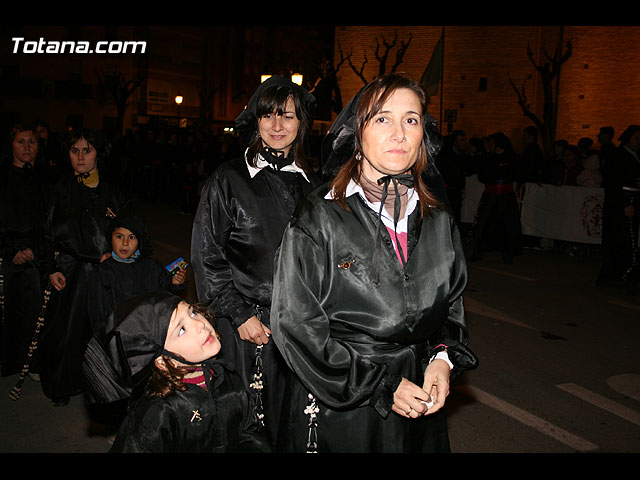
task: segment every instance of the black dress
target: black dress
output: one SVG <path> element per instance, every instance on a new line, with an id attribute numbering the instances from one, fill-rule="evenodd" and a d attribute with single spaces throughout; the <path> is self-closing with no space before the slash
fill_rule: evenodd
<path id="1" fill-rule="evenodd" d="M 357 193 L 347 198 L 348 211 L 332 201 L 324 199 L 321 190 L 310 195 L 284 234 L 276 265 L 271 319 L 274 338 L 292 372 L 287 387 L 278 449 L 291 452 L 304 452 L 309 438 L 317 435 L 317 452 L 449 452 L 447 427 L 443 411 L 411 421 L 392 412 L 393 394 L 403 376 L 422 387 L 424 371 L 435 347 L 442 343 L 447 344 L 454 367 L 452 378 L 475 363 L 475 357 L 466 350 L 467 335 L 461 295 L 466 283 L 466 266 L 455 221 L 447 211 L 438 209 L 419 222 L 417 210 L 410 215 L 408 226 L 408 259 L 404 268 L 397 257 L 389 233 L 384 227 L 375 239 L 378 216 Z M 317 403 L 315 432 L 309 432 L 311 394 Z M 379 265 L 379 285 L 373 284 L 371 274 L 375 263 Z M 379 255 L 374 259 L 374 241 L 379 243 Z"/>
<path id="2" fill-rule="evenodd" d="M 129 202 L 119 188 L 102 180 L 94 189 L 78 183 L 72 175 L 57 182 L 47 194 L 42 204 L 39 232 L 39 243 L 38 254 L 43 275 L 47 278 L 52 273 L 59 271 L 66 276 L 66 287 L 60 292 L 54 289 L 47 307 L 44 325 L 39 341 L 38 352 L 41 365 L 41 385 L 46 396 L 53 399 L 77 394 L 82 392 L 81 362 L 87 342 L 92 334 L 88 312 L 87 281 L 91 273 L 96 269 L 103 254 L 112 250 L 104 235 L 112 218 L 129 211 Z"/>
<path id="3" fill-rule="evenodd" d="M 229 319 L 235 329 L 255 314 L 265 325 L 270 326 L 269 316 L 273 281 L 273 260 L 284 230 L 299 201 L 311 188 L 311 183 L 301 174 L 264 167 L 255 176 L 251 176 L 244 158 L 238 158 L 220 165 L 208 180 L 202 192 L 199 206 L 193 225 L 191 258 L 199 302 L 207 305 L 216 316 Z M 286 366 L 271 340 L 262 348 L 261 357 L 263 365 L 264 387 L 262 394 L 266 424 L 270 440 L 275 441 L 285 378 Z M 236 365 L 250 392 L 255 393 L 249 386 L 254 380 L 256 347 L 253 343 L 241 340 L 236 332 Z"/>
<path id="4" fill-rule="evenodd" d="M 0 172 L 0 254 L 3 282 L 3 305 L 0 309 L 2 347 L 1 371 L 2 377 L 20 372 L 26 360 L 29 346 L 34 335 L 37 318 L 41 308 L 42 296 L 40 275 L 35 260 L 20 264 L 12 262 L 17 252 L 30 248 L 35 255 L 36 250 L 35 241 L 35 230 L 37 214 L 37 202 L 44 184 L 44 180 L 40 172 L 30 166 L 22 168 L 11 165 L 5 165 Z M 37 367 L 31 362 L 30 371 L 37 371 Z"/>
<path id="5" fill-rule="evenodd" d="M 520 215 L 518 201 L 513 185 L 517 178 L 517 157 L 512 153 L 507 150 L 503 153 L 495 154 L 489 154 L 484 157 L 478 173 L 478 180 L 486 186 L 480 200 L 472 245 L 472 259 L 481 258 L 484 252 L 495 248 L 499 250 L 505 262 L 511 262 L 514 255 L 518 255 L 521 251 L 521 232 Z"/>
<path id="6" fill-rule="evenodd" d="M 248 398 L 239 378 L 234 372 L 226 371 L 212 393 L 196 385 L 189 385 L 185 392 L 177 392 L 165 398 L 144 398 L 135 404 L 121 425 L 110 452 L 118 453 L 267 453 L 271 450 L 258 430 Z"/>

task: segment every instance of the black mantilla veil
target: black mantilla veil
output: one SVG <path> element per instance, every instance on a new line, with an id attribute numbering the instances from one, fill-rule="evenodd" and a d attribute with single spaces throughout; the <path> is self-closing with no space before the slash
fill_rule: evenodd
<path id="1" fill-rule="evenodd" d="M 339 114 L 322 141 L 321 148 L 322 173 L 323 179 L 330 182 L 334 178 L 338 171 L 349 159 L 354 153 L 356 148 L 355 125 L 358 102 L 369 85 L 365 85 L 348 103 Z M 449 206 L 443 180 L 435 164 L 435 159 L 442 145 L 442 138 L 437 129 L 437 121 L 426 111 L 423 117 L 424 141 L 428 162 L 422 177 L 430 192 L 444 205 Z"/>

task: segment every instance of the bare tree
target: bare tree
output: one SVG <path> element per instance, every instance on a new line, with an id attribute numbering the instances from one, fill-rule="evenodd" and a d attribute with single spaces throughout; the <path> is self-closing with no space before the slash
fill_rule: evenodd
<path id="1" fill-rule="evenodd" d="M 112 98 L 117 110 L 117 125 L 118 133 L 122 134 L 125 113 L 130 104 L 130 99 L 133 94 L 146 79 L 146 75 L 138 75 L 128 80 L 121 72 L 100 75 L 96 70 L 95 73 L 98 80 L 98 85 L 101 92 L 99 98 L 101 103 L 104 104 L 108 96 Z"/>
<path id="2" fill-rule="evenodd" d="M 552 151 L 555 140 L 557 121 L 558 93 L 558 85 L 561 66 L 572 56 L 572 41 L 568 40 L 565 44 L 559 43 L 556 47 L 552 56 L 547 52 L 546 47 L 543 51 L 546 61 L 541 65 L 536 64 L 530 45 L 527 49 L 527 56 L 539 75 L 542 83 L 544 97 L 543 104 L 542 119 L 531 110 L 526 93 L 526 78 L 519 89 L 515 84 L 510 75 L 508 75 L 510 83 L 518 98 L 518 102 L 525 116 L 532 120 L 539 131 L 544 150 L 548 155 Z"/>
<path id="3" fill-rule="evenodd" d="M 393 41 L 389 42 L 382 36 L 382 51 L 379 39 L 376 36 L 376 47 L 374 53 L 375 58 L 378 60 L 378 76 L 384 75 L 387 71 L 387 63 L 391 52 L 396 46 L 398 42 L 398 34 L 395 30 Z M 395 62 L 390 68 L 389 73 L 394 73 L 403 61 L 404 56 L 412 41 L 412 36 L 410 32 L 408 41 L 401 40 L 395 56 Z M 369 83 L 363 73 L 368 62 L 368 58 L 365 50 L 364 55 L 364 59 L 359 69 L 351 62 L 351 52 L 347 57 L 348 62 L 355 74 L 362 80 L 364 84 Z"/>

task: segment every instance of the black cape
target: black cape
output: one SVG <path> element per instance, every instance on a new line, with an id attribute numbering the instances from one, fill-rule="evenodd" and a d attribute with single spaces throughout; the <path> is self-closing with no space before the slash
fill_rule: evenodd
<path id="1" fill-rule="evenodd" d="M 185 392 L 177 392 L 165 398 L 144 398 L 135 404 L 121 425 L 110 452 L 118 453 L 267 453 L 271 450 L 259 431 L 246 393 L 239 377 L 233 371 L 225 371 L 222 378 L 212 393 L 196 385 L 189 385 Z"/>
<path id="2" fill-rule="evenodd" d="M 466 284 L 466 266 L 458 232 L 452 217 L 445 210 L 434 210 L 420 222 L 415 211 L 409 218 L 408 259 L 405 268 L 398 260 L 388 231 L 383 227 L 376 239 L 377 214 L 356 194 L 347 198 L 348 211 L 323 197 L 324 189 L 311 194 L 284 234 L 277 261 L 271 317 L 273 336 L 294 375 L 290 378 L 283 413 L 280 449 L 295 452 L 304 451 L 308 437 L 309 417 L 305 411 L 309 392 L 315 396 L 319 404 L 317 423 L 318 452 L 401 452 L 448 451 L 449 445 L 444 415 L 438 414 L 411 421 L 391 412 L 393 394 L 402 376 L 422 386 L 422 377 L 432 349 L 440 343 L 447 343 L 454 365 L 453 378 L 465 369 L 476 367 L 477 358 L 466 348 L 467 334 L 461 294 Z M 380 284 L 375 287 L 371 275 L 374 260 L 380 264 Z M 374 259 L 374 242 L 380 242 L 380 254 Z"/>
<path id="3" fill-rule="evenodd" d="M 92 334 L 88 312 L 88 299 L 86 285 L 91 273 L 96 269 L 103 254 L 112 250 L 104 236 L 113 217 L 130 211 L 130 204 L 123 192 L 116 186 L 101 179 L 97 188 L 90 188 L 78 183 L 72 174 L 56 183 L 43 198 L 39 223 L 38 254 L 40 268 L 46 279 L 52 273 L 59 271 L 66 276 L 66 287 L 60 292 L 53 289 L 46 312 L 44 326 L 39 339 L 38 353 L 41 365 L 40 375 L 43 392 L 51 399 L 77 394 L 82 391 L 81 363 L 85 347 Z"/>
<path id="4" fill-rule="evenodd" d="M 191 258 L 199 302 L 205 304 L 218 317 L 230 322 L 235 329 L 255 314 L 265 325 L 270 326 L 269 314 L 273 284 L 273 261 L 284 230 L 299 202 L 311 189 L 315 179 L 309 177 L 309 182 L 299 173 L 276 171 L 267 166 L 251 178 L 244 157 L 221 164 L 208 180 L 202 192 L 199 207 L 193 223 Z M 261 354 L 264 379 L 263 401 L 267 429 L 272 432 L 271 441 L 275 440 L 285 377 L 286 366 L 272 341 L 263 346 Z M 255 378 L 256 345 L 242 340 L 235 334 L 235 363 L 248 388 Z"/>

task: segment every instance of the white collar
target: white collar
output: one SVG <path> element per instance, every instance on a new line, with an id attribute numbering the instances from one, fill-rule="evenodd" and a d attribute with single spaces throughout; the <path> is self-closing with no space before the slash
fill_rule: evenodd
<path id="1" fill-rule="evenodd" d="M 251 178 L 255 177 L 262 169 L 266 167 L 273 168 L 259 153 L 256 157 L 256 167 L 252 166 L 249 162 L 247 158 L 248 148 L 245 152 L 245 161 Z M 285 171 L 297 173 L 301 173 L 307 182 L 310 182 L 304 171 L 293 162 L 285 167 L 281 168 L 281 171 Z"/>
<path id="2" fill-rule="evenodd" d="M 407 207 L 404 216 L 398 220 L 396 231 L 398 233 L 408 232 L 408 217 L 415 209 L 418 202 L 418 196 L 413 188 L 409 188 L 407 192 Z M 378 213 L 380 209 L 380 202 L 370 202 L 367 198 L 361 186 L 352 179 L 351 179 L 346 189 L 345 196 L 348 197 L 354 194 L 359 194 L 366 204 L 373 210 Z M 383 207 L 381 217 L 384 225 L 393 230 L 394 228 L 394 220 L 387 211 Z M 333 189 L 326 194 L 325 199 L 334 200 Z"/>

